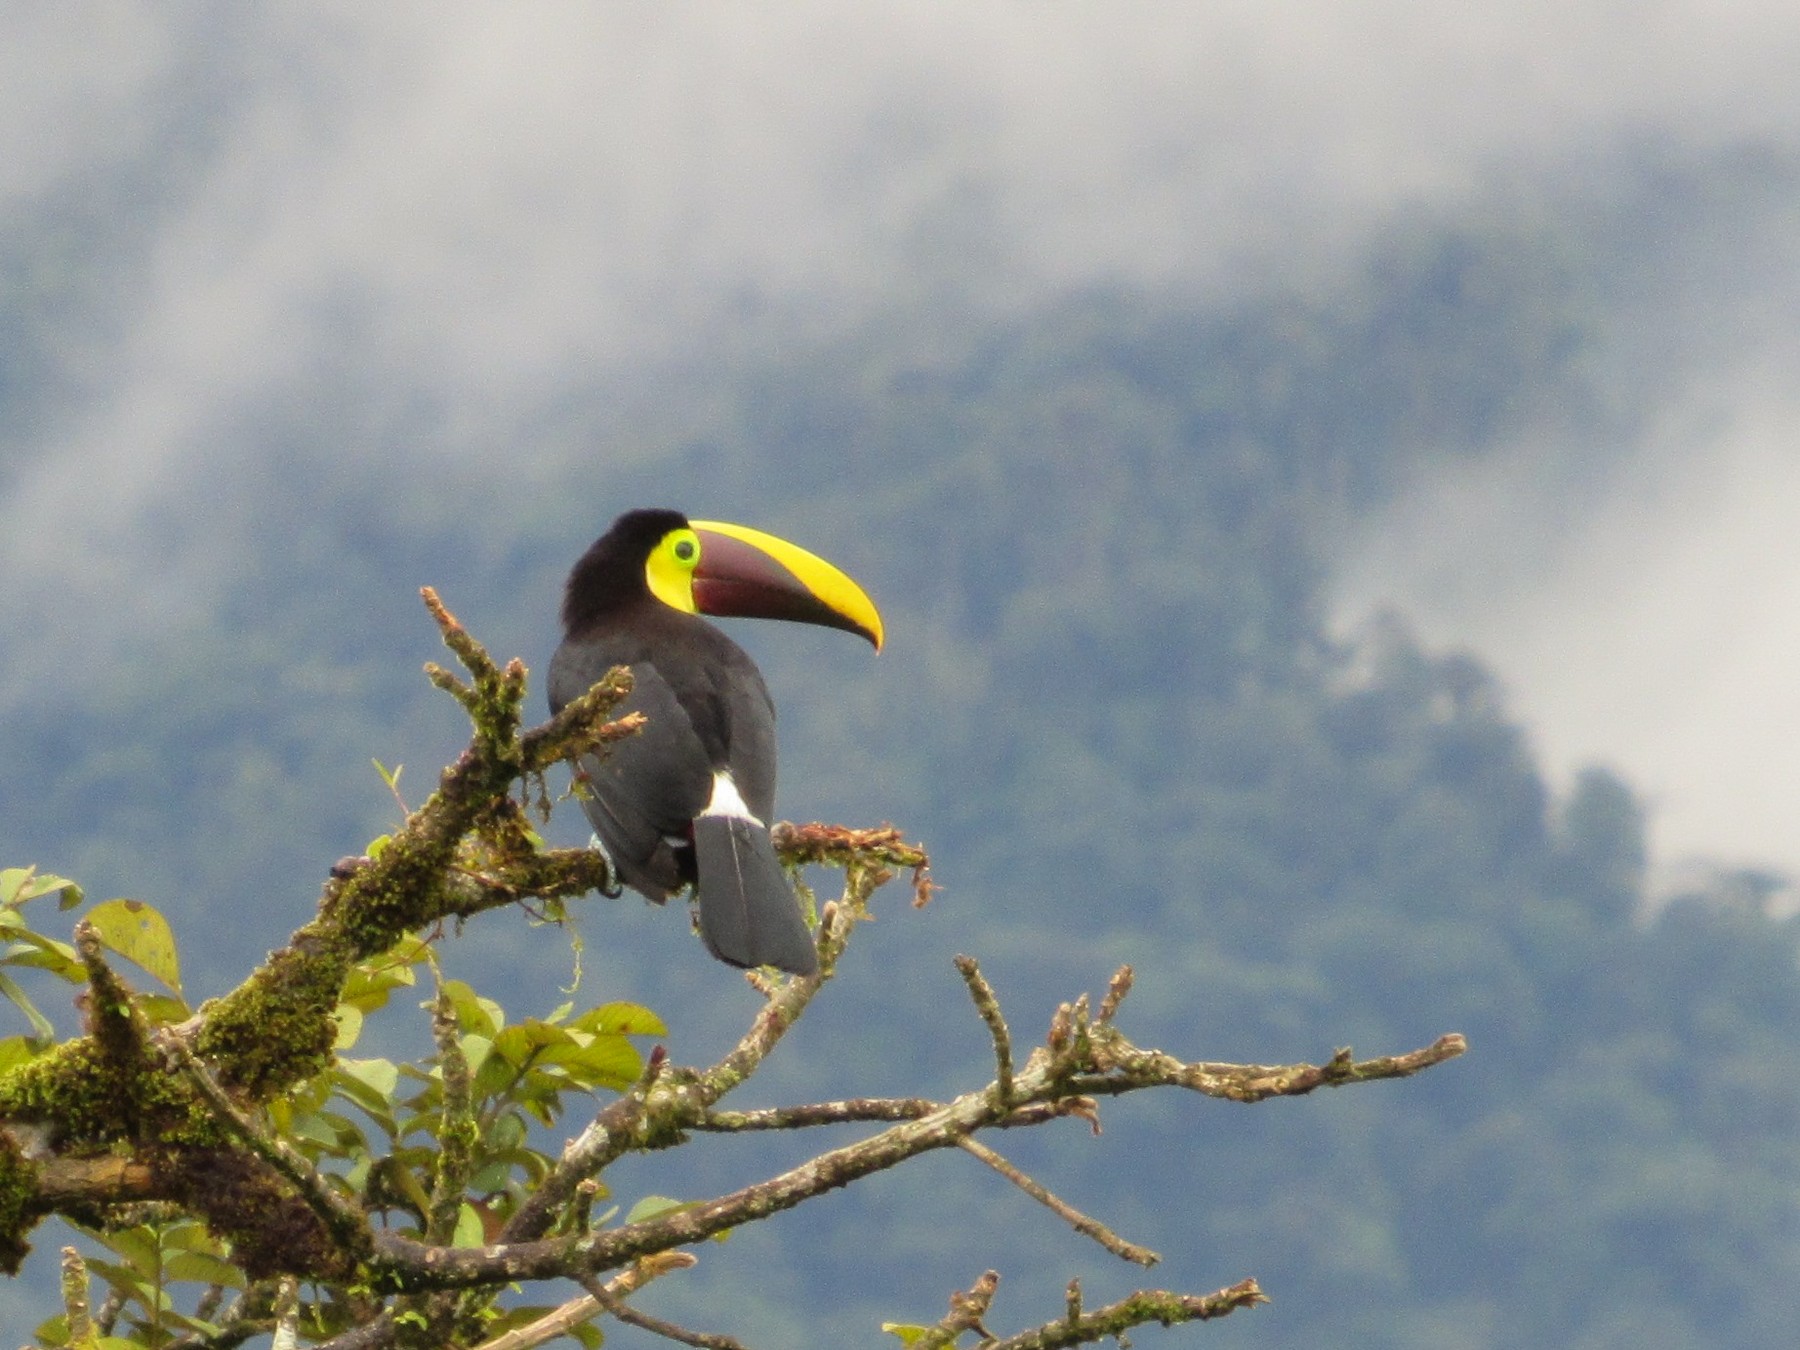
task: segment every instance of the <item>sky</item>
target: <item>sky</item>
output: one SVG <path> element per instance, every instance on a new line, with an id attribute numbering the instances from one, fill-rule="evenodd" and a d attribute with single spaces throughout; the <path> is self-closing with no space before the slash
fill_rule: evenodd
<path id="1" fill-rule="evenodd" d="M 454 463 L 473 476 L 531 475 L 519 445 L 574 387 L 622 390 L 744 314 L 781 331 L 818 334 L 944 290 L 968 313 L 1000 315 L 1083 286 L 1125 284 L 1227 302 L 1271 284 L 1323 283 L 1409 213 L 1478 212 L 1512 181 L 1606 180 L 1647 146 L 1701 161 L 1747 148 L 1800 153 L 1800 12 L 1788 3 L 1668 3 L 1053 5 L 796 1 L 778 6 L 210 4 L 7 6 L 0 22 L 0 229 L 21 229 L 106 175 L 131 183 L 130 209 L 109 222 L 118 272 L 57 349 L 67 391 L 0 444 L 0 512 L 55 528 L 0 533 L 0 631 L 34 631 L 73 668 L 117 658 L 136 626 L 200 623 L 230 584 L 230 523 L 206 518 L 207 486 L 244 437 L 352 377 L 364 410 L 318 472 L 374 454 Z M 1600 483 L 1569 497 L 1553 425 L 1485 464 L 1416 482 L 1348 540 L 1337 595 L 1342 623 L 1395 602 L 1436 642 L 1468 645 L 1497 670 L 1555 772 L 1603 760 L 1647 792 L 1658 858 L 1766 859 L 1800 874 L 1800 636 L 1800 401 L 1790 343 L 1757 299 L 1789 293 L 1795 275 L 1779 249 L 1737 269 L 1732 239 L 1699 240 L 1679 315 L 1640 318 L 1679 326 L 1692 345 Z M 37 683 L 16 642 L 0 658 L 0 711 Z M 432 408 L 432 435 L 396 444 L 382 430 L 416 407 Z"/>

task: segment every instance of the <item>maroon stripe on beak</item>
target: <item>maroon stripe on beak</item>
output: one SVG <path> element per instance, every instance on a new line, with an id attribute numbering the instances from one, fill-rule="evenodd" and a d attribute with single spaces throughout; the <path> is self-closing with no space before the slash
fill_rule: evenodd
<path id="1" fill-rule="evenodd" d="M 860 633 L 858 626 L 813 594 L 795 575 L 769 554 L 738 538 L 702 530 L 701 558 L 692 575 L 692 592 L 697 610 L 712 617 L 750 617 L 807 623 Z"/>

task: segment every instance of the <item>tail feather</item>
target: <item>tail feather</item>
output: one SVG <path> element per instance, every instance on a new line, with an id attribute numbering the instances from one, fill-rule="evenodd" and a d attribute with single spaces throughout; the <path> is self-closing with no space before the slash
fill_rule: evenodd
<path id="1" fill-rule="evenodd" d="M 794 892 L 778 860 L 767 828 L 754 819 L 736 815 L 704 814 L 694 821 L 694 848 L 701 936 L 709 951 L 720 960 L 742 967 L 771 965 L 796 975 L 816 974 L 817 954 Z"/>

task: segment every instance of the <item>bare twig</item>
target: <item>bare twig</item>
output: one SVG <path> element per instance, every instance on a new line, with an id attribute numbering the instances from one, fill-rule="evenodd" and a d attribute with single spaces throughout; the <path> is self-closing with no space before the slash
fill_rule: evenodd
<path id="1" fill-rule="evenodd" d="M 1079 1289 L 1072 1291 L 1070 1308 L 1063 1318 L 1013 1336 L 984 1343 L 981 1350 L 1054 1350 L 1116 1338 L 1130 1329 L 1153 1321 L 1168 1326 L 1193 1321 L 1214 1319 L 1268 1302 L 1255 1281 L 1250 1279 L 1201 1297 L 1160 1290 L 1141 1290 L 1093 1312 L 1080 1312 Z"/>
<path id="2" fill-rule="evenodd" d="M 943 1108 L 944 1102 L 923 1098 L 862 1098 L 740 1111 L 710 1110 L 692 1124 L 693 1130 L 726 1133 L 786 1130 L 838 1124 L 915 1120 Z M 993 1123 L 995 1128 L 1028 1127 L 1071 1116 L 1094 1121 L 1095 1102 L 1090 1098 L 1072 1097 L 1053 1101 L 1022 1103 Z"/>
<path id="3" fill-rule="evenodd" d="M 589 1292 L 564 1304 L 543 1317 L 482 1343 L 476 1350 L 530 1350 L 554 1340 L 583 1325 L 603 1311 L 613 1311 L 613 1305 L 624 1306 L 620 1301 L 656 1278 L 676 1270 L 689 1268 L 698 1262 L 689 1253 L 669 1252 L 645 1258 L 605 1283 L 593 1279 L 581 1281 Z"/>
<path id="4" fill-rule="evenodd" d="M 1116 1094 L 1154 1083 L 1185 1087 L 1210 1096 L 1251 1104 L 1275 1096 L 1300 1096 L 1325 1087 L 1407 1077 L 1459 1056 L 1468 1048 L 1464 1036 L 1453 1033 L 1441 1037 L 1431 1045 L 1405 1054 L 1355 1061 L 1348 1048 L 1338 1050 L 1324 1065 L 1298 1064 L 1279 1066 L 1225 1064 L 1208 1062 L 1186 1063 L 1163 1052 L 1136 1047 L 1110 1028 L 1096 1030 L 1095 1063 L 1104 1073 L 1079 1076 L 1069 1086 L 1094 1095 Z"/>
<path id="5" fill-rule="evenodd" d="M 1003 1107 L 1011 1106 L 1013 1098 L 1013 1060 L 1010 1034 L 1003 1017 L 995 993 L 981 972 L 975 958 L 960 954 L 953 961 L 963 978 L 978 1011 L 988 1029 L 993 1042 L 997 1069 L 994 1090 L 997 1103 Z"/>
<path id="6" fill-rule="evenodd" d="M 566 1278 L 619 1267 L 643 1255 L 702 1240 L 726 1229 L 778 1212 L 929 1151 L 956 1145 L 962 1137 L 996 1124 L 1010 1113 L 996 1104 L 992 1084 L 959 1096 L 924 1117 L 895 1124 L 866 1139 L 828 1151 L 791 1170 L 733 1192 L 623 1227 L 544 1240 L 504 1243 L 480 1249 L 437 1249 L 388 1232 L 379 1235 L 371 1265 L 382 1281 L 409 1288 L 457 1288 L 519 1280 Z M 1018 1102 L 1052 1101 L 1069 1094 L 1117 1093 L 1162 1085 L 1186 1085 L 1198 1068 L 1155 1051 L 1142 1051 L 1107 1027 L 1104 1047 L 1091 1044 L 1082 999 L 1064 1017 L 1061 1052 L 1040 1048 L 1014 1077 Z M 1348 1083 L 1413 1071 L 1460 1051 L 1461 1037 L 1450 1037 L 1421 1052 L 1374 1061 L 1348 1062 L 1331 1072 L 1337 1080 Z M 1304 1093 L 1317 1088 L 1322 1069 L 1302 1065 L 1263 1085 L 1265 1095 Z M 1092 1067 L 1106 1061 L 1115 1071 L 1069 1074 L 1069 1058 L 1088 1045 Z M 679 1103 L 683 1087 L 659 1086 L 651 1096 L 668 1090 Z"/>
<path id="7" fill-rule="evenodd" d="M 633 1308 L 623 1301 L 624 1294 L 631 1291 L 618 1289 L 620 1278 L 602 1284 L 591 1276 L 580 1281 L 596 1303 L 619 1321 L 638 1327 L 677 1343 L 697 1347 L 701 1350 L 745 1350 L 743 1343 L 724 1334 L 696 1332 Z"/>
<path id="8" fill-rule="evenodd" d="M 910 1344 L 913 1350 L 945 1350 L 966 1332 L 974 1331 L 982 1337 L 984 1345 L 994 1339 L 982 1324 L 996 1293 L 1000 1277 L 997 1271 L 989 1270 L 968 1290 L 952 1293 L 948 1314 Z"/>
<path id="9" fill-rule="evenodd" d="M 1124 1240 L 1103 1224 L 1069 1205 L 997 1153 L 972 1138 L 964 1137 L 956 1141 L 959 1147 L 991 1168 L 1064 1219 L 1078 1232 L 1091 1238 L 1113 1254 L 1147 1268 L 1162 1259 L 1156 1252 Z"/>
<path id="10" fill-rule="evenodd" d="M 1128 963 L 1120 966 L 1110 981 L 1108 991 L 1104 997 L 1095 1018 L 1096 1025 L 1106 1025 L 1113 1021 L 1120 1006 L 1131 990 L 1134 979 L 1134 970 Z"/>

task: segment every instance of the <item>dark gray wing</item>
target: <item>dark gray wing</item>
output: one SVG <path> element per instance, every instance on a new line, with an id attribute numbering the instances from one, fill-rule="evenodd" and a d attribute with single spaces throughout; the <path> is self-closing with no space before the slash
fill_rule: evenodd
<path id="1" fill-rule="evenodd" d="M 564 643 L 550 663 L 549 699 L 554 712 L 585 692 L 614 665 L 627 664 L 635 678 L 632 692 L 616 712 L 640 712 L 648 719 L 640 733 L 614 743 L 607 756 L 583 755 L 575 763 L 587 786 L 581 803 L 624 883 L 654 899 L 662 900 L 686 882 L 669 840 L 686 841 L 692 820 L 709 800 L 713 770 L 706 749 L 675 691 L 651 663 L 630 661 L 630 649 L 609 650 L 605 643 Z"/>

